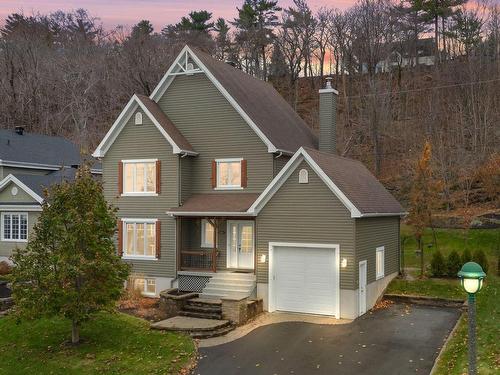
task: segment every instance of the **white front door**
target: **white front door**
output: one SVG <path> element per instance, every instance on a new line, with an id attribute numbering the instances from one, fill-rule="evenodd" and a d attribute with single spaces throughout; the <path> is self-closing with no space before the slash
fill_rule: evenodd
<path id="1" fill-rule="evenodd" d="M 227 240 L 227 268 L 248 269 L 254 269 L 254 221 L 228 221 Z"/>
<path id="2" fill-rule="evenodd" d="M 365 260 L 360 262 L 359 263 L 359 314 L 360 316 L 366 313 L 366 301 L 367 267 L 367 261 Z"/>

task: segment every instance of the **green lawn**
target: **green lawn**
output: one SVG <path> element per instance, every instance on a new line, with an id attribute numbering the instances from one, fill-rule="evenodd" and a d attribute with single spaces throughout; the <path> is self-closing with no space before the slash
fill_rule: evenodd
<path id="1" fill-rule="evenodd" d="M 424 245 L 424 258 L 426 263 L 429 263 L 434 253 L 438 248 L 445 257 L 453 250 L 457 250 L 461 255 L 466 246 L 464 231 L 456 229 L 435 229 L 437 241 L 437 246 L 427 247 L 427 245 L 433 243 L 433 237 L 431 229 L 427 229 L 423 237 Z M 467 248 L 472 252 L 481 248 L 490 259 L 489 265 L 491 270 L 496 269 L 496 257 L 500 249 L 500 229 L 490 230 L 492 229 L 472 229 L 468 231 Z M 402 225 L 401 233 L 402 237 L 408 237 L 404 244 L 404 263 L 405 267 L 420 267 L 420 256 L 416 253 L 417 245 L 410 228 L 406 225 Z"/>
<path id="2" fill-rule="evenodd" d="M 479 248 L 483 249 L 489 258 L 489 273 L 484 287 L 478 295 L 477 316 L 478 355 L 479 374 L 498 374 L 500 370 L 500 353 L 498 343 L 500 335 L 500 277 L 495 275 L 498 252 L 499 230 L 470 230 L 469 234 L 468 247 L 472 251 Z M 428 279 L 408 281 L 396 279 L 388 286 L 387 293 L 394 293 L 429 296 L 454 299 L 459 298 L 466 299 L 457 279 Z M 441 375 L 455 374 L 460 375 L 467 372 L 467 317 L 465 313 L 457 330 L 440 358 L 436 374 Z M 454 249 L 463 252 L 464 244 L 463 231 L 446 229 L 436 230 L 438 247 L 444 256 Z M 415 255 L 416 243 L 412 238 L 405 243 L 405 261 L 407 267 L 419 267 L 419 258 Z M 429 263 L 435 248 L 426 249 L 425 262 Z M 426 243 L 432 242 L 432 235 L 430 229 L 426 234 L 425 239 Z M 403 234 L 409 234 L 409 227 L 402 227 Z M 412 272 L 413 276 L 419 272 Z"/>
<path id="3" fill-rule="evenodd" d="M 13 317 L 0 318 L 0 374 L 35 374 L 39 375 L 52 374 L 175 374 L 193 358 L 195 350 L 193 342 L 188 336 L 149 330 L 149 323 L 134 317 L 122 314 L 101 314 L 82 326 L 81 336 L 84 341 L 77 348 L 64 343 L 70 336 L 70 322 L 62 319 L 42 319 L 37 321 L 16 323 Z"/>

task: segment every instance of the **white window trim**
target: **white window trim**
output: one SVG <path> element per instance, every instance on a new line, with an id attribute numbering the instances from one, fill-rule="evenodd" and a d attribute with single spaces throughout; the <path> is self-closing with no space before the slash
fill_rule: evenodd
<path id="1" fill-rule="evenodd" d="M 156 191 L 145 191 L 141 192 L 137 191 L 131 192 L 125 192 L 126 180 L 125 165 L 128 164 L 155 163 L 155 180 L 157 175 L 158 171 L 156 171 L 156 163 L 159 159 L 126 159 L 121 161 L 123 168 L 122 179 L 123 193 L 120 195 L 125 197 L 130 196 L 158 196 L 158 193 Z M 147 187 L 146 177 L 146 173 L 144 176 L 144 186 Z M 155 190 L 158 188 L 155 185 Z M 136 177 L 134 176 L 134 182 Z M 155 183 L 156 185 L 156 180 Z"/>
<path id="2" fill-rule="evenodd" d="M 381 246 L 376 248 L 375 267 L 375 269 L 376 273 L 377 273 L 377 255 L 380 251 L 382 254 L 382 260 L 381 269 L 381 273 L 378 274 L 376 274 L 376 281 L 385 277 L 385 246 Z"/>
<path id="3" fill-rule="evenodd" d="M 144 290 L 141 291 L 141 295 L 149 297 L 155 297 L 156 295 L 157 286 L 156 285 L 156 280 L 155 278 L 145 277 L 132 277 L 132 285 L 135 289 L 135 280 L 144 280 Z M 150 280 L 154 280 L 155 282 L 155 290 L 153 293 L 147 292 L 147 281 Z"/>
<path id="4" fill-rule="evenodd" d="M 29 216 L 28 212 L 12 212 L 8 211 L 10 212 L 1 212 L 0 218 L 1 218 L 0 222 L 1 228 L 1 241 L 3 242 L 26 243 L 28 242 L 29 230 Z M 6 239 L 4 236 L 4 215 L 26 215 L 26 239 Z M 20 235 L 20 230 L 21 226 L 19 222 L 19 237 Z M 12 233 L 12 223 L 11 225 L 11 235 Z"/>
<path id="5" fill-rule="evenodd" d="M 206 243 L 204 240 L 205 240 L 206 234 L 206 226 L 204 225 L 208 224 L 214 226 L 206 219 L 201 219 L 201 243 L 200 247 L 205 248 L 212 248 L 214 247 L 214 243 Z M 212 241 L 213 242 L 213 238 Z"/>
<path id="6" fill-rule="evenodd" d="M 224 159 L 217 159 L 215 160 L 216 164 L 216 186 L 213 190 L 241 190 L 245 189 L 241 186 L 241 181 L 242 177 L 240 172 L 240 185 L 228 185 L 220 186 L 219 183 L 219 164 L 224 163 L 230 163 L 239 162 L 240 164 L 240 169 L 241 171 L 241 162 L 245 159 L 241 158 L 228 158 Z"/>
<path id="7" fill-rule="evenodd" d="M 122 239 L 123 243 L 122 244 L 123 252 L 122 259 L 129 260 L 146 260 L 150 261 L 152 260 L 156 261 L 159 259 L 154 255 L 142 255 L 126 254 L 127 248 L 127 241 L 128 237 L 127 232 L 127 224 L 155 224 L 155 248 L 156 246 L 156 241 L 159 241 L 156 237 L 156 224 L 159 219 L 152 218 L 154 219 L 136 218 L 122 218 L 122 231 L 123 235 Z M 144 238 L 145 244 L 145 249 L 146 247 L 147 236 L 145 234 Z M 134 243 L 136 240 L 136 230 L 134 230 Z"/>

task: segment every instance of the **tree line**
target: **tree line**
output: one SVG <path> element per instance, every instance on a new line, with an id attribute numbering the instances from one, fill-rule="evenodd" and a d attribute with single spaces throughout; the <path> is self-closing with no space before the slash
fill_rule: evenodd
<path id="1" fill-rule="evenodd" d="M 274 85 L 312 128 L 318 129 L 318 91 L 325 75 L 331 76 L 340 93 L 338 100 L 338 153 L 361 160 L 404 201 L 409 196 L 412 167 L 425 141 L 433 145 L 432 161 L 436 176 L 442 183 L 441 208 L 467 207 L 471 204 L 498 204 L 495 198 L 496 179 L 484 180 L 499 161 L 500 87 L 500 7 L 489 1 L 469 3 L 465 0 L 360 0 L 345 11 L 325 6 L 313 12 L 306 0 L 294 0 L 292 6 L 281 8 L 277 0 L 244 0 L 233 19 L 214 18 L 209 10 L 193 10 L 177 22 L 156 30 L 148 20 L 142 20 L 129 29 L 119 26 L 110 30 L 103 27 L 99 19 L 85 10 L 28 15 L 17 13 L 9 15 L 0 31 L 0 126 L 7 128 L 22 124 L 29 131 L 65 136 L 79 143 L 85 151 L 91 151 L 102 138 L 132 93 L 150 94 L 184 43 L 204 49 L 215 57 Z"/>

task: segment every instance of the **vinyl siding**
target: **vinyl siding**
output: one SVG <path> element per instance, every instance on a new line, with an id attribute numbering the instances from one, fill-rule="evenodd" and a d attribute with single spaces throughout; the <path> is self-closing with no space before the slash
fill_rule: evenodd
<path id="1" fill-rule="evenodd" d="M 336 103 L 337 95 L 334 93 L 320 93 L 320 102 L 319 106 L 320 110 L 319 117 L 320 122 L 319 141 L 319 150 L 336 154 L 336 113 L 337 109 Z"/>
<path id="2" fill-rule="evenodd" d="M 180 181 L 180 206 L 191 196 L 192 174 L 192 169 L 193 157 L 185 157 L 179 159 L 180 167 L 180 173 L 179 177 Z"/>
<path id="3" fill-rule="evenodd" d="M 274 176 L 276 176 L 282 169 L 290 159 L 290 157 L 286 156 L 283 155 L 277 158 L 273 155 L 274 163 Z"/>
<path id="4" fill-rule="evenodd" d="M 178 207 L 178 198 L 179 182 L 178 178 L 179 158 L 172 153 L 172 148 L 147 116 L 143 113 L 143 125 L 134 125 L 134 116 L 132 116 L 103 159 L 102 163 L 103 169 L 104 193 L 107 200 L 118 208 L 118 216 L 122 218 L 157 218 L 161 223 L 161 255 L 159 260 L 126 261 L 133 264 L 133 272 L 147 276 L 166 277 L 174 277 L 176 272 L 175 229 L 175 220 L 165 214 L 168 208 Z M 161 192 L 158 196 L 144 197 L 118 197 L 118 162 L 125 159 L 161 159 Z"/>
<path id="5" fill-rule="evenodd" d="M 15 184 L 11 182 L 0 192 L 0 203 L 16 204 L 17 203 L 34 203 L 38 204 L 39 203 L 35 200 L 20 187 Z M 18 186 L 18 193 L 14 196 L 10 193 L 13 186 Z"/>
<path id="6" fill-rule="evenodd" d="M 355 275 L 354 233 L 355 229 L 354 219 L 350 218 L 350 213 L 313 171 L 305 161 L 300 164 L 289 178 L 267 204 L 258 215 L 256 227 L 257 239 L 257 279 L 259 283 L 268 283 L 268 255 L 264 264 L 258 261 L 262 254 L 268 254 L 269 241 L 335 244 L 340 244 L 340 258 L 347 258 L 348 263 L 347 267 L 341 269 L 340 282 L 342 289 L 355 289 L 354 279 Z M 309 173 L 309 184 L 298 184 L 298 171 L 303 168 L 307 169 Z"/>
<path id="7" fill-rule="evenodd" d="M 0 256 L 4 257 L 8 257 L 12 255 L 14 248 L 25 248 L 27 243 L 25 242 L 12 242 L 2 241 L 0 236 Z M 28 240 L 33 232 L 33 228 L 37 221 L 40 215 L 40 212 L 28 212 Z M 4 226 L 2 222 L 0 225 Z M 23 212 L 21 211 L 15 211 L 18 212 Z"/>
<path id="8" fill-rule="evenodd" d="M 248 174 L 248 188 L 233 192 L 262 192 L 273 177 L 273 163 L 265 145 L 262 141 L 204 74 L 195 74 L 191 76 L 177 76 L 168 88 L 158 103 L 162 109 L 199 154 L 191 160 L 192 171 L 190 189 L 192 194 L 214 192 L 211 183 L 211 160 L 222 158 L 243 158 L 247 160 Z"/>
<path id="9" fill-rule="evenodd" d="M 400 221 L 399 217 L 380 217 L 378 218 L 366 218 L 356 219 L 355 225 L 356 237 L 356 253 L 357 253 L 355 282 L 358 283 L 358 269 L 357 264 L 363 260 L 367 260 L 367 283 L 373 283 L 376 279 L 376 247 L 385 246 L 384 257 L 384 270 L 385 276 L 399 271 L 399 261 L 400 257 L 399 248 L 399 225 Z"/>

